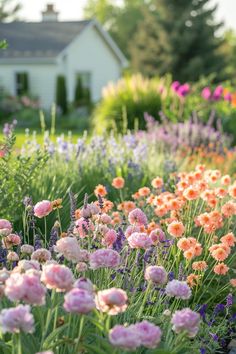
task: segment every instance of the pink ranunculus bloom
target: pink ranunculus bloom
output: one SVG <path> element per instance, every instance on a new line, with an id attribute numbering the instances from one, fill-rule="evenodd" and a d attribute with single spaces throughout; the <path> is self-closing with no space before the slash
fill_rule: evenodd
<path id="1" fill-rule="evenodd" d="M 92 293 L 94 292 L 94 287 L 92 282 L 87 278 L 82 277 L 78 279 L 77 279 L 74 284 L 73 287 L 76 288 L 85 290 Z"/>
<path id="2" fill-rule="evenodd" d="M 10 276 L 10 271 L 9 271 L 5 268 L 4 268 L 0 270 L 0 283 L 3 283 L 3 285 Z"/>
<path id="3" fill-rule="evenodd" d="M 208 101 L 209 99 L 210 101 L 211 95 L 211 91 L 209 87 L 205 87 L 202 91 L 202 93 L 201 93 L 203 98 Z"/>
<path id="4" fill-rule="evenodd" d="M 174 279 L 167 284 L 165 291 L 168 296 L 178 298 L 176 299 L 181 299 L 186 300 L 190 298 L 192 293 L 190 288 L 187 283 L 187 282 Z"/>
<path id="5" fill-rule="evenodd" d="M 8 249 L 9 249 L 14 246 L 20 245 L 21 243 L 21 239 L 19 235 L 14 234 L 10 234 L 6 236 L 3 240 L 3 246 Z"/>
<path id="6" fill-rule="evenodd" d="M 93 310 L 95 308 L 95 304 L 94 297 L 92 293 L 88 291 L 83 289 L 74 288 L 71 290 L 65 295 L 64 300 L 64 308 L 67 312 L 81 314 L 86 314 Z"/>
<path id="7" fill-rule="evenodd" d="M 172 328 L 174 332 L 179 333 L 185 331 L 190 338 L 195 337 L 199 329 L 200 320 L 200 316 L 199 313 L 195 312 L 188 308 L 186 308 L 175 312 L 172 317 L 171 322 L 173 326 Z"/>
<path id="8" fill-rule="evenodd" d="M 84 272 L 88 269 L 88 265 L 84 262 L 78 262 L 76 265 L 76 271 L 79 272 Z"/>
<path id="9" fill-rule="evenodd" d="M 81 216 L 84 218 L 90 218 L 94 215 L 95 215 L 99 213 L 99 207 L 95 205 L 97 204 L 91 203 L 92 204 L 87 204 L 87 206 L 82 208 L 81 211 Z"/>
<path id="10" fill-rule="evenodd" d="M 8 220 L 4 219 L 0 219 L 0 229 L 7 229 L 12 230 L 12 226 L 10 222 Z"/>
<path id="11" fill-rule="evenodd" d="M 12 251 L 8 252 L 7 256 L 7 260 L 10 262 L 15 262 L 19 261 L 19 257 L 17 253 Z"/>
<path id="12" fill-rule="evenodd" d="M 86 219 L 82 217 L 82 218 L 79 219 L 75 221 L 75 226 L 73 231 L 76 236 L 77 234 L 80 238 L 84 238 L 88 236 L 89 231 L 93 231 L 94 230 L 94 226 L 91 220 Z"/>
<path id="13" fill-rule="evenodd" d="M 79 262 L 80 260 L 80 248 L 77 239 L 74 237 L 63 237 L 57 241 L 56 245 L 53 249 L 61 255 L 62 255 L 69 261 L 75 262 Z"/>
<path id="14" fill-rule="evenodd" d="M 109 247 L 113 247 L 112 246 L 115 242 L 117 238 L 117 234 L 115 230 L 114 229 L 110 229 L 104 236 L 102 240 L 102 244 L 105 246 Z"/>
<path id="15" fill-rule="evenodd" d="M 153 324 L 148 321 L 145 320 L 141 322 L 131 326 L 139 337 L 141 341 L 141 345 L 148 348 L 153 349 L 157 347 L 160 342 L 161 338 L 162 332 L 159 327 Z"/>
<path id="16" fill-rule="evenodd" d="M 158 285 L 162 285 L 166 283 L 167 281 L 167 273 L 163 266 L 148 266 L 145 271 L 145 278 L 146 280 Z"/>
<path id="17" fill-rule="evenodd" d="M 163 242 L 166 239 L 165 234 L 161 229 L 157 228 L 157 229 L 151 231 L 150 235 L 149 236 L 151 240 L 153 245 L 155 245 L 159 242 Z"/>
<path id="18" fill-rule="evenodd" d="M 146 225 L 148 221 L 147 222 L 147 218 L 145 214 L 141 209 L 137 208 L 130 212 L 128 216 L 128 220 L 131 225 L 136 225 L 140 226 L 142 225 Z"/>
<path id="19" fill-rule="evenodd" d="M 137 332 L 130 326 L 131 327 L 127 327 L 120 325 L 115 325 L 109 332 L 109 340 L 110 342 L 113 346 L 121 348 L 125 350 L 136 350 L 141 344 L 141 340 Z"/>
<path id="20" fill-rule="evenodd" d="M 43 305 L 45 302 L 45 297 L 46 291 L 45 287 L 41 284 L 40 279 L 40 274 L 35 273 L 30 271 L 24 274 L 14 273 L 10 274 L 12 275 L 7 279 L 5 286 L 5 295 L 12 301 L 23 301 L 30 304 L 35 305 Z"/>
<path id="21" fill-rule="evenodd" d="M 63 265 L 55 264 L 48 264 L 50 265 L 45 265 L 42 272 L 41 281 L 45 284 L 47 288 L 52 289 L 56 289 L 57 292 L 61 292 L 68 291 L 72 288 L 74 280 L 72 271 L 67 267 Z"/>
<path id="22" fill-rule="evenodd" d="M 38 249 L 32 253 L 31 258 L 33 260 L 35 260 L 41 263 L 44 263 L 50 260 L 51 258 L 51 252 L 44 248 L 39 248 L 41 249 Z"/>
<path id="23" fill-rule="evenodd" d="M 86 250 L 81 249 L 80 252 L 79 261 L 82 262 L 88 262 L 89 260 L 90 255 L 88 251 Z"/>
<path id="24" fill-rule="evenodd" d="M 21 246 L 21 250 L 20 248 L 21 253 L 25 254 L 29 254 L 30 255 L 34 252 L 34 248 L 33 246 L 28 244 L 25 244 Z"/>
<path id="25" fill-rule="evenodd" d="M 96 306 L 98 310 L 108 313 L 110 315 L 115 315 L 117 314 L 125 311 L 127 307 L 127 303 L 128 299 L 126 292 L 124 290 L 117 288 L 110 288 L 110 289 L 99 291 L 98 292 L 96 296 Z"/>
<path id="26" fill-rule="evenodd" d="M 50 213 L 53 209 L 52 204 L 51 202 L 47 200 L 43 200 L 43 201 L 37 203 L 34 207 L 34 215 L 39 218 L 41 218 L 45 217 L 50 214 Z"/>
<path id="27" fill-rule="evenodd" d="M 0 229 L 0 236 L 2 237 L 6 237 L 11 234 L 12 230 L 10 229 L 3 228 L 5 229 Z"/>
<path id="28" fill-rule="evenodd" d="M 108 214 L 104 213 L 100 216 L 99 220 L 100 218 L 100 222 L 104 223 L 105 224 L 111 224 L 112 220 L 112 219 Z"/>
<path id="29" fill-rule="evenodd" d="M 17 333 L 21 332 L 30 333 L 34 332 L 34 320 L 33 316 L 30 311 L 30 306 L 28 305 L 17 305 L 19 306 L 13 308 L 3 309 L 0 313 L 0 326 L 2 333 L 10 332 L 11 333 Z"/>
<path id="30" fill-rule="evenodd" d="M 128 239 L 128 243 L 131 248 L 142 249 L 147 249 L 151 247 L 152 243 L 152 241 L 146 233 L 136 232 L 132 234 L 131 235 Z"/>
<path id="31" fill-rule="evenodd" d="M 120 257 L 119 253 L 111 249 L 99 249 L 91 254 L 90 257 L 90 266 L 92 269 L 96 269 L 105 267 L 110 268 L 117 268 L 120 264 Z"/>
<path id="32" fill-rule="evenodd" d="M 40 263 L 38 261 L 34 260 L 26 260 L 24 259 L 19 261 L 17 267 L 15 267 L 13 271 L 15 271 L 15 268 L 17 268 L 17 271 L 20 272 L 25 272 L 29 270 L 33 270 L 40 271 Z"/>

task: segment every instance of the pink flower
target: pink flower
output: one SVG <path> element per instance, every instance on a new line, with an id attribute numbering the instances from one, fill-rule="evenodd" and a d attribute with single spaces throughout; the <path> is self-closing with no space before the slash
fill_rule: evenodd
<path id="1" fill-rule="evenodd" d="M 41 281 L 44 282 L 48 289 L 56 289 L 57 292 L 62 292 L 67 291 L 71 289 L 74 281 L 73 274 L 69 268 L 63 265 L 55 264 L 48 264 L 50 265 L 45 265 L 42 272 Z"/>
<path id="2" fill-rule="evenodd" d="M 91 203 L 92 204 L 87 204 L 87 206 L 82 208 L 81 212 L 81 216 L 84 218 L 90 218 L 94 215 L 98 214 L 99 212 L 99 207 L 95 205 L 97 204 Z"/>
<path id="3" fill-rule="evenodd" d="M 3 240 L 3 246 L 8 249 L 14 246 L 20 245 L 21 241 L 21 240 L 20 236 L 19 236 L 15 234 L 10 234 L 6 236 Z"/>
<path id="4" fill-rule="evenodd" d="M 128 238 L 132 235 L 131 234 L 136 232 L 140 232 L 140 227 L 132 225 L 131 225 L 129 226 L 128 226 L 125 232 L 125 237 Z"/>
<path id="5" fill-rule="evenodd" d="M 79 272 L 84 272 L 88 269 L 88 265 L 84 262 L 80 262 L 76 264 L 76 271 Z"/>
<path id="6" fill-rule="evenodd" d="M 30 271 L 24 274 L 14 273 L 7 279 L 5 286 L 5 295 L 12 301 L 23 301 L 30 304 L 35 305 L 41 305 L 45 303 L 45 297 L 46 291 L 45 287 L 41 283 L 39 274 L 35 274 Z"/>
<path id="7" fill-rule="evenodd" d="M 155 245 L 159 242 L 163 242 L 165 240 L 165 236 L 164 232 L 160 229 L 156 229 L 152 231 L 151 232 L 149 236 L 151 240 L 153 245 Z"/>
<path id="8" fill-rule="evenodd" d="M 4 219 L 0 219 L 0 229 L 7 229 L 12 230 L 12 226 L 10 222 L 8 220 Z"/>
<path id="9" fill-rule="evenodd" d="M 104 267 L 113 268 L 115 268 L 119 266 L 120 262 L 120 257 L 119 253 L 111 249 L 99 249 L 91 254 L 90 257 L 90 266 L 92 269 L 96 269 Z"/>
<path id="10" fill-rule="evenodd" d="M 181 299 L 185 300 L 190 298 L 192 293 L 190 288 L 187 283 L 187 282 L 174 279 L 167 284 L 165 291 L 168 296 L 178 298 L 176 299 Z"/>
<path id="11" fill-rule="evenodd" d="M 167 281 L 167 273 L 163 266 L 148 266 L 145 271 L 145 279 L 148 281 L 150 281 L 155 284 L 160 285 L 165 284 Z"/>
<path id="12" fill-rule="evenodd" d="M 145 320 L 141 322 L 131 326 L 139 337 L 141 341 L 141 345 L 145 346 L 145 347 L 153 349 L 157 347 L 161 339 L 162 332 L 161 331 L 159 327 Z"/>
<path id="13" fill-rule="evenodd" d="M 132 234 L 131 235 L 128 239 L 129 246 L 132 248 L 141 249 L 145 249 L 150 248 L 150 247 L 152 244 L 152 242 L 148 235 L 145 233 L 140 233 L 136 232 Z"/>
<path id="14" fill-rule="evenodd" d="M 56 245 L 53 249 L 61 255 L 62 255 L 69 261 L 76 262 L 80 261 L 80 248 L 77 239 L 74 237 L 63 237 L 57 241 Z"/>
<path id="15" fill-rule="evenodd" d="M 21 253 L 26 254 L 32 254 L 34 251 L 34 247 L 30 245 L 26 244 L 25 244 L 21 246 Z"/>
<path id="16" fill-rule="evenodd" d="M 79 235 L 81 238 L 85 238 L 88 235 L 89 231 L 93 231 L 94 230 L 94 226 L 92 222 L 89 220 L 83 218 L 79 218 L 81 219 L 76 220 L 75 223 L 74 231 L 73 231 L 75 235 Z"/>
<path id="17" fill-rule="evenodd" d="M 177 91 L 180 86 L 180 82 L 178 81 L 174 81 L 171 85 L 171 89 L 175 92 L 177 92 Z"/>
<path id="18" fill-rule="evenodd" d="M 19 261 L 19 257 L 17 253 L 12 251 L 8 252 L 7 256 L 7 260 L 11 262 L 15 262 Z"/>
<path id="19" fill-rule="evenodd" d="M 137 208 L 130 212 L 128 216 L 128 220 L 131 225 L 146 225 L 147 223 L 147 218 L 143 211 L 141 209 Z"/>
<path id="20" fill-rule="evenodd" d="M 110 216 L 107 214 L 103 213 L 100 217 L 101 218 L 99 218 L 102 223 L 107 224 L 111 224 L 112 220 Z"/>
<path id="21" fill-rule="evenodd" d="M 109 335 L 109 340 L 112 345 L 116 347 L 119 347 L 125 350 L 134 350 L 136 349 L 141 345 L 141 341 L 138 334 L 135 330 L 129 327 L 125 327 L 121 325 L 116 325 L 110 330 Z"/>
<path id="22" fill-rule="evenodd" d="M 213 93 L 213 99 L 216 101 L 220 100 L 222 96 L 223 92 L 223 87 L 220 85 L 218 85 L 215 89 Z"/>
<path id="23" fill-rule="evenodd" d="M 39 218 L 42 218 L 48 215 L 49 215 L 53 208 L 52 209 L 52 204 L 51 202 L 47 200 L 43 200 L 43 201 L 37 203 L 34 207 L 34 215 Z"/>
<path id="24" fill-rule="evenodd" d="M 15 267 L 13 271 L 17 268 L 17 271 L 21 272 L 25 272 L 29 270 L 33 270 L 40 271 L 40 263 L 38 261 L 32 260 L 26 260 L 24 259 L 19 261 L 17 267 Z"/>
<path id="25" fill-rule="evenodd" d="M 186 331 L 189 338 L 195 337 L 199 329 L 200 319 L 200 315 L 196 312 L 195 312 L 188 308 L 186 308 L 175 312 L 172 317 L 171 322 L 173 325 L 172 329 L 177 333 L 179 333 L 183 331 Z"/>
<path id="26" fill-rule="evenodd" d="M 14 308 L 10 308 L 2 310 L 0 314 L 0 325 L 2 333 L 10 332 L 11 333 L 18 333 L 21 331 L 27 333 L 32 333 L 34 330 L 34 320 L 33 316 L 30 312 L 30 306 L 28 305 L 18 305 L 18 306 Z"/>
<path id="27" fill-rule="evenodd" d="M 0 283 L 3 283 L 4 284 L 6 280 L 10 277 L 10 272 L 5 268 L 4 268 L 0 270 Z"/>
<path id="28" fill-rule="evenodd" d="M 66 294 L 64 298 L 64 309 L 68 312 L 80 314 L 86 314 L 88 313 L 95 308 L 95 304 L 93 295 L 92 293 L 88 291 L 83 289 L 74 288 Z"/>
<path id="29" fill-rule="evenodd" d="M 209 100 L 211 97 L 211 91 L 209 87 L 205 87 L 202 91 L 202 96 L 205 100 Z"/>
<path id="30" fill-rule="evenodd" d="M 41 249 L 38 249 L 32 253 L 31 258 L 33 260 L 35 260 L 41 263 L 43 263 L 49 261 L 51 258 L 51 252 L 44 248 L 39 248 Z"/>
<path id="31" fill-rule="evenodd" d="M 117 288 L 110 288 L 110 289 L 99 291 L 98 292 L 96 296 L 96 303 L 97 309 L 101 310 L 100 311 L 108 313 L 110 315 L 115 315 L 117 314 L 125 311 L 127 307 L 127 303 L 128 299 L 126 292 L 124 290 Z"/>
<path id="32" fill-rule="evenodd" d="M 85 278 L 82 277 L 75 281 L 74 286 L 74 288 L 82 289 L 92 293 L 94 292 L 94 288 L 93 284 L 89 279 Z"/>
<path id="33" fill-rule="evenodd" d="M 114 229 L 110 229 L 104 236 L 102 240 L 102 244 L 105 246 L 109 247 L 113 247 L 112 246 L 115 242 L 117 238 L 117 234 L 115 230 Z"/>

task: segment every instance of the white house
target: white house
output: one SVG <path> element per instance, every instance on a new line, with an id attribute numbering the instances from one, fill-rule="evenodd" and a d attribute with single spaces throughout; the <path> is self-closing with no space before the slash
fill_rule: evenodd
<path id="1" fill-rule="evenodd" d="M 48 108 L 55 100 L 56 79 L 58 75 L 64 75 L 66 82 L 68 97 L 68 101 L 73 102 L 75 89 L 78 76 L 80 76 L 83 86 L 90 89 L 91 99 L 95 102 L 100 99 L 102 88 L 110 81 L 115 81 L 121 76 L 122 70 L 127 64 L 126 58 L 111 37 L 96 20 L 87 20 L 75 22 L 61 22 L 57 20 L 57 15 L 51 3 L 43 13 L 42 22 L 22 22 L 0 23 L 0 39 L 6 39 L 8 43 L 8 49 L 0 51 L 0 86 L 6 90 L 10 95 L 21 95 L 21 81 L 22 75 L 27 77 L 30 94 L 39 98 L 42 106 Z"/>

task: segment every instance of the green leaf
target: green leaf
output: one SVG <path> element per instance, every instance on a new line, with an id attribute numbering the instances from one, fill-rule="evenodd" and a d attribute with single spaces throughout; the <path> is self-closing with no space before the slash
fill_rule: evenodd
<path id="1" fill-rule="evenodd" d="M 51 334 L 48 336 L 46 338 L 43 345 L 43 349 L 48 349 L 46 348 L 50 347 L 51 343 L 52 342 L 62 333 L 63 333 L 68 326 L 68 323 L 62 326 L 57 328 L 58 329 L 53 330 Z"/>

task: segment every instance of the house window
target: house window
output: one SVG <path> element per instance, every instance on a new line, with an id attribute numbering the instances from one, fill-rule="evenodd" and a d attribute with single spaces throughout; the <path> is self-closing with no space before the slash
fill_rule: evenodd
<path id="1" fill-rule="evenodd" d="M 15 90 L 16 96 L 21 96 L 29 93 L 29 86 L 28 73 L 26 72 L 17 72 L 15 75 Z"/>

